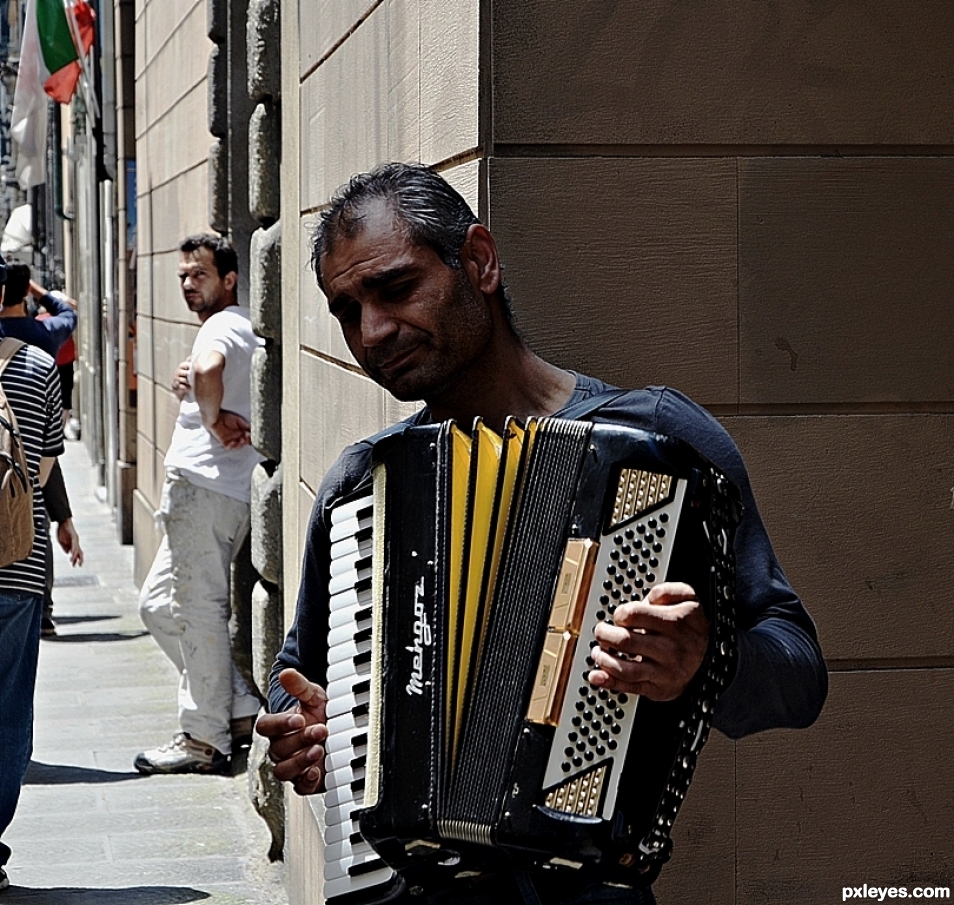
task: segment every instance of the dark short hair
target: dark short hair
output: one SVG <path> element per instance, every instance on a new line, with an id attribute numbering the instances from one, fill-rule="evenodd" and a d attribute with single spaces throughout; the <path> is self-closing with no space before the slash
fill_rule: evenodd
<path id="1" fill-rule="evenodd" d="M 461 268 L 459 253 L 470 226 L 479 221 L 463 197 L 432 169 L 420 164 L 386 163 L 367 173 L 356 175 L 336 192 L 328 209 L 322 212 L 312 239 L 312 262 L 319 285 L 323 289 L 320 267 L 322 257 L 329 252 L 340 237 L 351 238 L 362 230 L 366 203 L 378 198 L 388 203 L 411 243 L 431 247 L 448 267 L 455 269 Z"/>
<path id="2" fill-rule="evenodd" d="M 209 250 L 212 254 L 219 277 L 223 278 L 229 273 L 238 273 L 238 258 L 237 253 L 227 238 L 220 235 L 211 233 L 201 233 L 188 236 L 179 243 L 179 252 L 191 255 L 201 248 Z"/>
<path id="3" fill-rule="evenodd" d="M 5 304 L 12 307 L 22 302 L 27 294 L 31 276 L 31 270 L 29 266 L 19 261 L 8 261 L 6 267 L 6 281 L 3 286 L 4 300 Z"/>
<path id="4" fill-rule="evenodd" d="M 321 272 L 321 260 L 341 237 L 352 238 L 363 228 L 366 204 L 376 198 L 388 204 L 411 244 L 431 247 L 447 267 L 457 270 L 461 268 L 460 251 L 470 227 L 480 221 L 462 196 L 436 171 L 422 164 L 393 162 L 380 165 L 369 172 L 353 176 L 350 181 L 335 192 L 327 209 L 321 213 L 312 237 L 311 263 L 320 289 L 324 290 Z M 499 297 L 508 326 L 517 334 L 510 296 L 506 286 L 501 282 Z"/>

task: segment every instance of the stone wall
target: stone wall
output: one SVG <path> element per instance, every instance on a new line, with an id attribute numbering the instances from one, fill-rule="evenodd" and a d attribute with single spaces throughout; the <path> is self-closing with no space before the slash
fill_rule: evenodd
<path id="1" fill-rule="evenodd" d="M 943 88 L 954 66 L 952 6 L 932 0 L 914 18 L 901 0 L 840 4 L 824 11 L 805 1 L 778 7 L 742 0 L 708 10 L 660 0 L 636 5 L 540 0 L 518 3 L 334 2 L 296 3 L 298 79 L 286 78 L 285 113 L 300 121 L 296 145 L 283 153 L 300 171 L 294 186 L 283 183 L 283 204 L 297 197 L 299 262 L 284 284 L 285 304 L 297 310 L 298 344 L 286 353 L 286 405 L 298 407 L 295 491 L 286 495 L 286 530 L 297 530 L 299 550 L 316 482 L 342 446 L 398 416 L 400 409 L 356 372 L 305 267 L 308 221 L 346 177 L 385 159 L 418 159 L 438 166 L 460 184 L 498 238 L 520 326 L 542 355 L 624 385 L 671 383 L 709 407 L 739 441 L 782 562 L 816 618 L 833 671 L 831 698 L 818 726 L 797 734 L 780 731 L 735 743 L 717 735 L 707 749 L 675 833 L 675 855 L 658 884 L 660 901 L 731 903 L 832 899 L 851 876 L 888 876 L 944 885 L 946 829 L 954 815 L 954 797 L 937 789 L 937 751 L 947 764 L 954 736 L 937 709 L 952 705 L 953 636 L 930 588 L 950 584 L 950 470 L 941 451 L 952 442 L 954 355 L 949 289 L 954 258 L 951 146 L 954 96 Z M 288 847 L 292 901 L 312 901 L 321 880 L 309 808 L 293 800 Z M 894 525 L 897 558 L 883 556 Z M 298 564 L 286 561 L 287 584 L 295 582 Z"/>

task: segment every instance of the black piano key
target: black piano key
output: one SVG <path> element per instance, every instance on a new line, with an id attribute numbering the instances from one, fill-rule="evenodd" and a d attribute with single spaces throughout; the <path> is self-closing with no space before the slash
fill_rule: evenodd
<path id="1" fill-rule="evenodd" d="M 377 858 L 349 867 L 348 872 L 350 876 L 358 876 L 364 874 L 373 872 L 386 867 L 385 862 L 379 858 Z"/>

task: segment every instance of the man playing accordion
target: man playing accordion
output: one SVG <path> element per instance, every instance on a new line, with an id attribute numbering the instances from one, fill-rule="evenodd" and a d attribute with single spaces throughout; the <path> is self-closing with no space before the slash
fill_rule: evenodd
<path id="1" fill-rule="evenodd" d="M 421 400 L 425 406 L 412 420 L 416 425 L 452 420 L 468 426 L 478 417 L 499 433 L 506 418 L 554 417 L 611 388 L 600 380 L 556 367 L 534 354 L 515 331 L 494 238 L 442 177 L 421 166 L 390 164 L 355 178 L 337 194 L 323 214 L 314 239 L 313 262 L 321 289 L 355 359 L 368 376 L 402 401 Z M 774 727 L 806 727 L 816 719 L 827 694 L 827 673 L 811 619 L 784 575 L 760 517 L 742 458 L 734 442 L 712 416 L 674 389 L 653 387 L 612 396 L 590 416 L 594 422 L 621 425 L 679 438 L 701 452 L 729 477 L 741 492 L 744 515 L 735 538 L 738 650 L 731 679 L 718 703 L 712 724 L 732 739 Z M 256 730 L 269 740 L 275 775 L 304 796 L 324 791 L 327 697 L 316 680 L 325 675 L 330 508 L 368 478 L 372 446 L 364 441 L 345 449 L 322 483 L 311 518 L 296 617 L 272 671 L 268 714 L 260 719 Z M 662 581 L 643 600 L 621 603 L 610 620 L 598 625 L 589 681 L 595 689 L 672 702 L 685 692 L 703 663 L 710 635 L 709 622 L 692 586 L 678 581 Z M 511 871 L 480 884 L 438 894 L 432 901 L 601 902 L 653 903 L 652 890 L 600 885 L 598 877 L 580 885 L 562 871 Z"/>

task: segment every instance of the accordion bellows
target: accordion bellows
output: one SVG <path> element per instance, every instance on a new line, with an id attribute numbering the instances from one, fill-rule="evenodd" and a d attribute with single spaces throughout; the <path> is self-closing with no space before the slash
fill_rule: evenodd
<path id="1" fill-rule="evenodd" d="M 522 425 L 511 419 L 500 437 L 478 421 L 469 435 L 452 423 L 408 428 L 379 441 L 373 451 L 373 485 L 332 512 L 332 593 L 329 653 L 328 829 L 326 833 L 326 898 L 381 903 L 406 888 L 430 892 L 459 878 L 515 866 L 580 870 L 617 885 L 641 885 L 653 880 L 671 850 L 670 831 L 709 730 L 716 700 L 735 669 L 733 538 L 741 513 L 737 491 L 722 473 L 681 440 L 618 426 L 545 418 Z M 666 579 L 691 583 L 710 618 L 710 643 L 704 664 L 684 695 L 665 704 L 596 688 L 588 683 L 594 629 L 624 601 L 643 599 L 651 587 Z"/>

